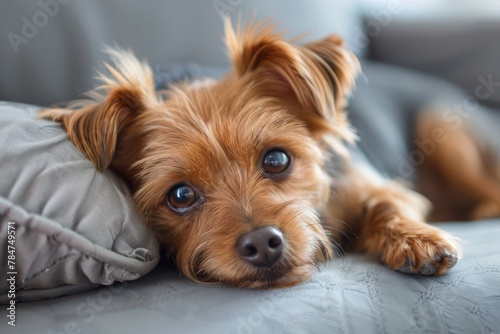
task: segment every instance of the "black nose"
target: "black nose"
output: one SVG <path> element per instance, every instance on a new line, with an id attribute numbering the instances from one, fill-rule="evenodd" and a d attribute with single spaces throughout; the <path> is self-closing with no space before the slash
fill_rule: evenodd
<path id="1" fill-rule="evenodd" d="M 282 232 L 278 228 L 270 226 L 266 226 L 247 233 L 241 236 L 237 243 L 237 251 L 241 258 L 252 265 L 260 267 L 269 267 L 279 259 L 282 253 L 284 240 Z"/>

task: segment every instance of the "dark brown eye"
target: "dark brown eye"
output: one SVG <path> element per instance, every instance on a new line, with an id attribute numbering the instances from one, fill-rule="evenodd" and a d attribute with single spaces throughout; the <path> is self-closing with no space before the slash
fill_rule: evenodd
<path id="1" fill-rule="evenodd" d="M 167 202 L 171 209 L 177 212 L 182 213 L 187 211 L 191 209 L 197 201 L 198 201 L 199 197 L 193 188 L 188 185 L 184 184 L 180 184 L 173 187 L 168 194 Z"/>
<path id="2" fill-rule="evenodd" d="M 274 149 L 267 152 L 264 157 L 263 162 L 263 166 L 264 171 L 270 174 L 278 174 L 282 173 L 289 167 L 290 161 L 289 157 L 284 151 L 280 150 L 274 150 Z"/>

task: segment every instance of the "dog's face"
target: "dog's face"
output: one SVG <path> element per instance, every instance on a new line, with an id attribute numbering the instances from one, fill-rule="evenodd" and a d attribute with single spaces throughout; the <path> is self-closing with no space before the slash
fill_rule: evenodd
<path id="1" fill-rule="evenodd" d="M 190 278 L 203 282 L 220 281 L 235 285 L 255 287 L 292 284 L 309 276 L 315 263 L 329 257 L 329 242 L 318 220 L 317 211 L 324 204 L 329 192 L 329 179 L 323 170 L 324 158 L 322 152 L 302 121 L 292 114 L 283 101 L 262 94 L 246 80 L 230 78 L 219 82 L 175 92 L 166 103 L 162 114 L 155 115 L 151 121 L 157 126 L 152 131 L 138 170 L 142 180 L 136 195 L 137 202 L 148 214 L 149 219 L 171 253 L 175 254 L 179 268 Z"/>
<path id="2" fill-rule="evenodd" d="M 195 281 L 246 287 L 280 287 L 294 284 L 306 279 L 313 273 L 317 263 L 331 257 L 332 252 L 328 236 L 321 224 L 320 215 L 330 196 L 331 180 L 325 170 L 327 142 L 340 149 L 343 141 L 353 138 L 343 112 L 344 95 L 352 83 L 357 64 L 338 38 L 332 37 L 301 47 L 291 46 L 266 27 L 249 29 L 236 35 L 228 22 L 225 39 L 235 68 L 220 81 L 206 81 L 180 85 L 169 90 L 165 101 L 158 101 L 153 89 L 150 69 L 136 61 L 130 54 L 115 54 L 118 62 L 115 69 L 111 69 L 114 79 L 104 78 L 106 95 L 96 98 L 102 100 L 71 113 L 47 111 L 44 116 L 60 120 L 65 126 L 70 137 L 101 170 L 109 166 L 128 178 L 134 190 L 134 200 L 183 273 Z"/>

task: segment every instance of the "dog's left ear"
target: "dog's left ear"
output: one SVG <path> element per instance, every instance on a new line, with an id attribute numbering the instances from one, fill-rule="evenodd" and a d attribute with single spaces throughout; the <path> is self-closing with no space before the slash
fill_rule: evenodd
<path id="1" fill-rule="evenodd" d="M 355 137 L 348 124 L 344 110 L 346 102 L 346 96 L 354 85 L 355 78 L 359 68 L 359 63 L 356 57 L 345 48 L 343 41 L 339 36 L 331 35 L 321 40 L 302 46 L 296 46 L 284 41 L 281 34 L 274 32 L 275 27 L 264 22 L 249 27 L 242 32 L 239 26 L 235 32 L 229 19 L 225 21 L 226 43 L 236 74 L 241 77 L 247 74 L 251 74 L 263 93 L 280 98 L 291 99 L 299 105 L 299 110 L 295 110 L 304 120 L 314 134 L 333 133 L 342 139 L 352 141 Z"/>
<path id="2" fill-rule="evenodd" d="M 104 63 L 110 74 L 100 74 L 98 78 L 103 84 L 97 89 L 88 93 L 90 99 L 74 102 L 64 109 L 60 108 L 46 109 L 41 112 L 40 117 L 60 122 L 66 130 L 69 138 L 94 164 L 97 170 L 102 171 L 109 167 L 116 157 L 116 152 L 131 151 L 133 144 L 137 141 L 131 137 L 134 133 L 133 125 L 136 118 L 144 111 L 159 105 L 155 90 L 152 71 L 148 65 L 139 61 L 131 52 L 109 48 L 105 50 L 111 57 L 112 65 Z"/>

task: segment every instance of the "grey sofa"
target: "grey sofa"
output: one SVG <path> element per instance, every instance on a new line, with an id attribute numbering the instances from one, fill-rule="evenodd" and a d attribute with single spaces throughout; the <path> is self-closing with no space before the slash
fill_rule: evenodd
<path id="1" fill-rule="evenodd" d="M 265 1 L 225 0 L 184 2 L 152 0 L 145 2 L 115 0 L 63 1 L 39 1 L 2 4 L 0 15 L 0 50 L 0 100 L 45 105 L 76 98 L 93 86 L 93 68 L 100 67 L 102 45 L 115 43 L 130 48 L 153 66 L 159 87 L 172 80 L 197 75 L 219 75 L 228 65 L 223 47 L 221 15 L 228 13 L 235 19 L 240 11 L 243 17 L 275 17 L 291 37 L 309 31 L 307 40 L 334 32 L 341 34 L 362 59 L 365 74 L 360 77 L 349 108 L 352 121 L 360 130 L 361 148 L 378 170 L 387 176 L 410 178 L 414 175 L 402 175 L 398 162 L 412 151 L 411 126 L 412 114 L 426 104 L 433 103 L 450 108 L 475 93 L 475 86 L 469 86 L 474 74 L 464 74 L 462 80 L 443 68 L 458 61 L 474 69 L 474 58 L 499 51 L 491 46 L 471 47 L 455 35 L 455 43 L 462 48 L 441 60 L 440 53 L 424 54 L 427 60 L 418 62 L 419 52 L 409 52 L 406 44 L 418 39 L 423 51 L 427 41 L 402 22 L 393 22 L 372 38 L 370 44 L 357 44 L 359 32 L 364 33 L 370 18 L 364 20 L 354 1 Z M 417 333 L 500 333 L 500 220 L 464 223 L 439 223 L 440 227 L 462 238 L 464 246 L 464 259 L 447 275 L 440 277 L 407 276 L 389 270 L 363 255 L 350 254 L 323 265 L 311 280 L 294 287 L 280 290 L 260 291 L 200 286 L 181 277 L 169 261 L 162 259 L 154 270 L 141 278 L 120 282 L 79 293 L 51 299 L 17 303 L 17 328 L 9 327 L 5 319 L 0 321 L 0 332 L 39 333 Z M 496 91 L 475 108 L 477 123 L 486 139 L 494 145 L 500 141 L 496 131 L 500 122 Z M 479 62 L 486 70 L 496 71 L 498 67 L 482 58 Z M 414 68 L 403 70 L 388 63 Z M 451 85 L 445 79 L 454 79 L 459 86 Z M 422 72 L 442 77 L 430 77 Z"/>

